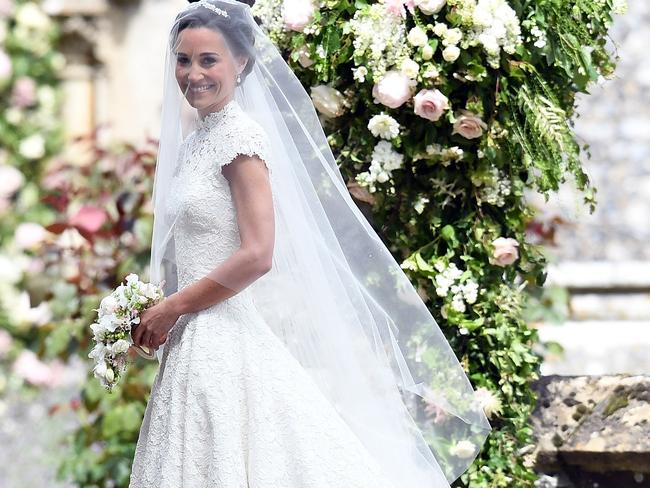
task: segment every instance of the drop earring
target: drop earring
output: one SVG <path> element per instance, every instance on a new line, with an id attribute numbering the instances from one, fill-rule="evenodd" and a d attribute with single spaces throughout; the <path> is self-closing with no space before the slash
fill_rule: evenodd
<path id="1" fill-rule="evenodd" d="M 239 74 L 238 73 L 236 81 L 237 83 L 238 86 L 241 82 L 241 78 Z"/>

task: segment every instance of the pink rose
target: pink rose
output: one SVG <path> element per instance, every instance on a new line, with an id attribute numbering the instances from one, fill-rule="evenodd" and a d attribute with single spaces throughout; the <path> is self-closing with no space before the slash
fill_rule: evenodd
<path id="1" fill-rule="evenodd" d="M 34 80 L 27 76 L 21 76 L 15 81 L 11 96 L 11 104 L 17 107 L 22 108 L 28 107 L 32 105 L 36 102 L 36 84 Z"/>
<path id="2" fill-rule="evenodd" d="M 304 29 L 313 19 L 315 8 L 311 0 L 284 0 L 283 5 L 283 18 L 286 29 L 294 31 L 302 32 Z"/>
<path id="3" fill-rule="evenodd" d="M 101 208 L 91 205 L 84 205 L 69 219 L 69 225 L 75 227 L 80 230 L 90 233 L 94 233 L 98 232 L 102 225 L 107 221 L 108 217 L 106 211 Z"/>
<path id="4" fill-rule="evenodd" d="M 385 9 L 390 13 L 394 15 L 398 15 L 404 18 L 406 17 L 404 6 L 408 8 L 411 13 L 413 13 L 415 6 L 415 0 L 385 0 L 384 3 Z"/>
<path id="5" fill-rule="evenodd" d="M 469 139 L 477 138 L 482 136 L 484 130 L 487 129 L 487 125 L 475 114 L 466 110 L 461 110 L 459 115 L 457 115 L 456 121 L 454 124 L 452 134 L 456 134 L 457 133 L 466 138 Z"/>
<path id="6" fill-rule="evenodd" d="M 5 17 L 9 17 L 13 14 L 15 5 L 14 4 L 14 0 L 0 0 L 0 18 Z"/>
<path id="7" fill-rule="evenodd" d="M 448 98 L 438 90 L 422 89 L 414 98 L 414 108 L 415 114 L 432 121 L 436 121 L 439 120 L 445 110 L 449 108 Z"/>
<path id="8" fill-rule="evenodd" d="M 404 74 L 398 71 L 391 70 L 386 72 L 385 76 L 373 87 L 372 94 L 375 99 L 373 103 L 380 103 L 391 108 L 397 108 L 411 98 L 413 89 L 411 80 Z"/>
<path id="9" fill-rule="evenodd" d="M 25 348 L 19 355 L 12 367 L 13 374 L 35 385 L 42 386 L 54 387 L 58 386 L 62 383 L 64 370 L 63 364 L 60 360 L 56 360 L 52 363 L 48 364 L 40 360 L 35 353 Z"/>
<path id="10" fill-rule="evenodd" d="M 496 265 L 503 266 L 512 264 L 518 257 L 518 249 L 519 243 L 514 238 L 509 238 L 499 237 L 492 242 L 494 248 L 493 257 Z"/>

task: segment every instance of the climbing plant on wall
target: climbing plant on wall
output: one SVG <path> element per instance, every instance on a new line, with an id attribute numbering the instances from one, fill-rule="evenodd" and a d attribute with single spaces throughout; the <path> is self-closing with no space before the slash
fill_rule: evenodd
<path id="1" fill-rule="evenodd" d="M 307 0 L 257 0 L 252 11 L 286 57 L 312 97 L 351 193 L 361 204 L 370 207 L 374 225 L 426 301 L 478 391 L 494 429 L 479 459 L 456 483 L 467 486 L 533 486 L 532 432 L 527 419 L 536 401 L 529 385 L 539 374 L 540 357 L 532 351 L 538 335 L 522 318 L 528 293 L 544 284 L 546 261 L 540 247 L 525 240 L 535 212 L 523 198 L 526 188 L 548 195 L 568 180 L 577 186 L 591 211 L 596 205 L 595 191 L 583 169 L 580 148 L 571 125 L 576 93 L 586 93 L 591 83 L 613 73 L 615 59 L 605 46 L 613 14 L 625 12 L 626 3 L 614 0 L 388 0 L 381 2 L 343 0 L 314 2 Z M 418 333 L 410 337 L 409 351 L 418 350 Z"/>

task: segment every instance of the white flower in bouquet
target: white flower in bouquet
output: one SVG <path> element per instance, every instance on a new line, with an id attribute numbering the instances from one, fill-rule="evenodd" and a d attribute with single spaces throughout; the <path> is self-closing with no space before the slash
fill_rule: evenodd
<path id="1" fill-rule="evenodd" d="M 121 284 L 110 294 L 103 298 L 97 311 L 98 315 L 97 320 L 90 325 L 96 344 L 87 357 L 94 359 L 95 363 L 93 374 L 110 393 L 126 370 L 128 349 L 133 345 L 131 334 L 132 327 L 140 323 L 140 315 L 143 311 L 161 301 L 164 297 L 161 287 L 148 283 L 141 282 L 136 274 L 132 273 L 126 277 L 126 284 Z M 151 359 L 156 356 L 152 353 L 142 353 L 136 346 L 136 351 L 143 356 Z"/>

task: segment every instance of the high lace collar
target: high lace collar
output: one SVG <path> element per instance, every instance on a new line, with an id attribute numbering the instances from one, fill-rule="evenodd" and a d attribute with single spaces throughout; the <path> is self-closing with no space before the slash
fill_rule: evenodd
<path id="1" fill-rule="evenodd" d="M 219 124 L 225 119 L 235 113 L 239 106 L 234 98 L 232 99 L 219 110 L 209 113 L 202 117 L 198 117 L 197 126 L 198 129 L 209 129 Z"/>

